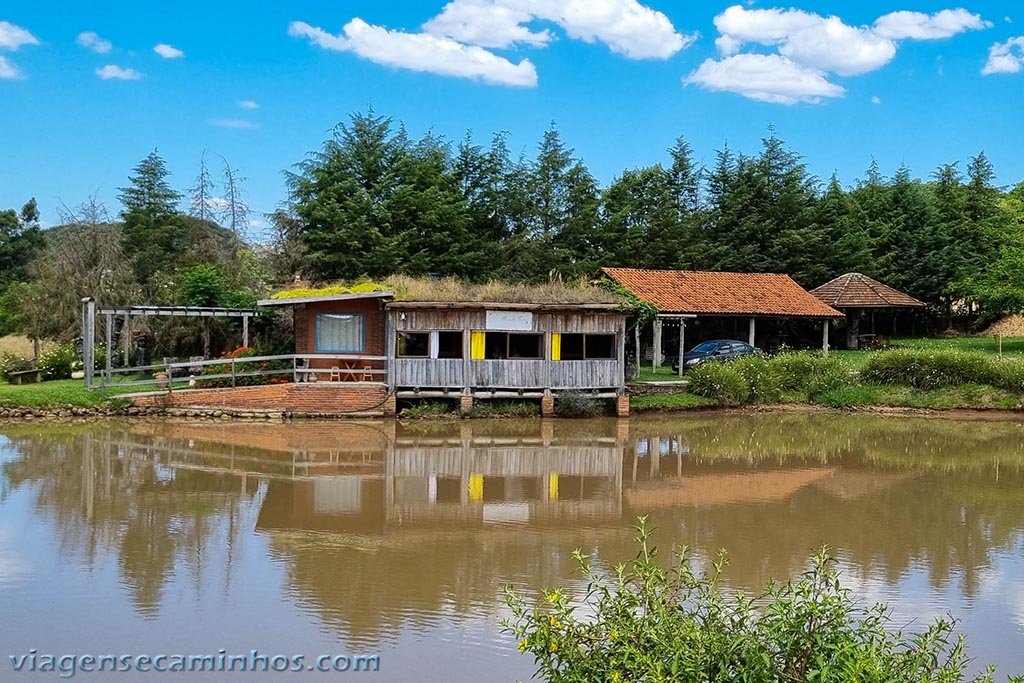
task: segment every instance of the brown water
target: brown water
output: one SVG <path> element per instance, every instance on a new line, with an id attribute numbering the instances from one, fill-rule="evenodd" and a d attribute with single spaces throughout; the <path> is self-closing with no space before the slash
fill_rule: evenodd
<path id="1" fill-rule="evenodd" d="M 1005 670 L 1024 671 L 1024 425 L 1018 423 L 795 415 L 711 416 L 682 419 L 518 422 L 307 424 L 278 425 L 135 423 L 0 425 L 0 681 L 56 678 L 56 674 L 15 675 L 7 655 L 40 654 L 239 654 L 380 655 L 379 673 L 332 675 L 339 680 L 420 681 L 512 681 L 531 677 L 532 663 L 500 629 L 503 584 L 512 583 L 534 595 L 546 585 L 576 585 L 571 554 L 578 547 L 610 564 L 633 556 L 631 525 L 639 513 L 651 516 L 657 544 L 686 543 L 702 558 L 724 547 L 730 552 L 729 584 L 748 589 L 801 572 L 812 549 L 826 543 L 836 548 L 849 587 L 866 599 L 891 601 L 898 619 L 923 622 L 949 612 L 963 619 L 972 656 Z M 79 674 L 83 680 L 318 680 L 326 675 L 296 674 Z"/>

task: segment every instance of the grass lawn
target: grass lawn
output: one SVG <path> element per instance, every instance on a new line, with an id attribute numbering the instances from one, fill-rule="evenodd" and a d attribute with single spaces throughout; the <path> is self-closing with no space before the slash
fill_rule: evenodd
<path id="1" fill-rule="evenodd" d="M 131 389 L 142 390 L 138 387 L 108 388 L 105 394 L 97 390 L 93 391 L 86 390 L 84 380 L 73 380 L 69 379 L 17 385 L 0 382 L 0 406 L 11 407 L 41 408 L 62 406 L 89 407 L 101 405 L 113 395 L 127 392 Z"/>

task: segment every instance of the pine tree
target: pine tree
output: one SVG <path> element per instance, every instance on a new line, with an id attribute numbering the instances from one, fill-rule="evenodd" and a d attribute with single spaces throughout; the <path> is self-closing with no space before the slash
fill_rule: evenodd
<path id="1" fill-rule="evenodd" d="M 123 236 L 125 253 L 133 255 L 133 262 L 137 277 L 144 285 L 150 284 L 153 277 L 158 271 L 171 271 L 186 248 L 188 241 L 178 208 L 182 195 L 171 188 L 167 179 L 169 174 L 164 160 L 155 149 L 134 168 L 127 187 L 121 188 L 119 198 L 123 206 L 121 214 L 124 223 Z"/>

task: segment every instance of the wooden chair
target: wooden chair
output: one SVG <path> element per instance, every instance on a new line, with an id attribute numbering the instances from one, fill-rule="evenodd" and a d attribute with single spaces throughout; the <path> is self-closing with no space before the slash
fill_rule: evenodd
<path id="1" fill-rule="evenodd" d="M 330 375 L 329 376 L 329 381 L 333 381 L 341 382 L 341 372 L 339 366 L 332 366 Z"/>
<path id="2" fill-rule="evenodd" d="M 366 382 L 374 381 L 373 380 L 372 366 L 364 366 L 361 381 Z"/>

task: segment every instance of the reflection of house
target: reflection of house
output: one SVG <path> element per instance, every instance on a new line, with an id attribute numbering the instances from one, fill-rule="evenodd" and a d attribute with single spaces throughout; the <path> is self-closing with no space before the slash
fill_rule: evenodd
<path id="1" fill-rule="evenodd" d="M 472 528 L 495 524 L 538 524 L 576 518 L 620 518 L 622 445 L 567 445 L 523 439 L 503 445 L 457 442 L 424 443 L 419 439 L 400 439 L 384 453 L 383 473 L 372 476 L 322 476 L 309 481 L 271 482 L 257 526 L 264 529 L 310 529 L 346 532 L 381 533 L 393 528 Z"/>

